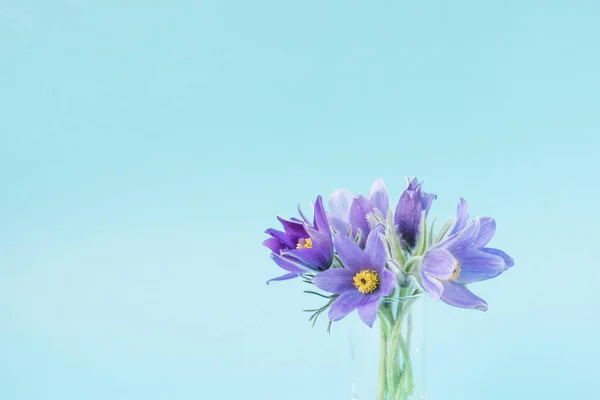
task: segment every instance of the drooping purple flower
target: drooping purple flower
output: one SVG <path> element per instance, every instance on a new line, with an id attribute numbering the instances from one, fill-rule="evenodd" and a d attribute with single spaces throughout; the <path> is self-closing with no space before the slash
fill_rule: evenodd
<path id="1" fill-rule="evenodd" d="M 495 221 L 492 217 L 474 218 L 467 225 L 468 217 L 468 207 L 466 201 L 461 198 L 457 211 L 457 220 L 449 238 L 428 250 L 424 256 L 419 273 L 421 282 L 426 291 L 436 300 L 440 299 L 446 303 L 453 306 L 487 311 L 487 302 L 472 293 L 465 285 L 493 278 L 497 276 L 514 265 L 514 260 L 503 251 L 498 249 L 486 247 L 496 231 Z"/>
<path id="2" fill-rule="evenodd" d="M 407 187 L 400 197 L 395 212 L 394 221 L 398 228 L 399 235 L 406 248 L 410 250 L 415 247 L 418 238 L 420 225 L 423 212 L 427 215 L 432 203 L 437 197 L 437 195 L 423 192 L 421 189 L 423 183 L 418 183 L 416 176 L 412 181 L 408 182 Z"/>
<path id="3" fill-rule="evenodd" d="M 378 305 L 381 298 L 391 293 L 396 283 L 396 277 L 392 272 L 385 268 L 386 260 L 386 252 L 380 236 L 383 232 L 382 226 L 378 226 L 369 232 L 366 242 L 366 246 L 363 251 L 352 239 L 340 234 L 335 235 L 334 243 L 339 257 L 345 268 L 334 268 L 320 273 L 313 278 L 313 283 L 322 290 L 339 295 L 332 304 L 329 311 L 329 317 L 331 321 L 338 321 L 357 308 L 361 320 L 371 328 L 377 316 Z"/>
<path id="4" fill-rule="evenodd" d="M 387 215 L 389 206 L 389 197 L 387 189 L 383 181 L 379 178 L 374 181 L 371 187 L 368 196 L 356 195 L 345 189 L 340 189 L 331 194 L 328 200 L 329 216 L 329 221 L 336 231 L 344 235 L 350 232 L 353 239 L 361 230 L 361 237 L 359 243 L 360 247 L 364 248 L 366 244 L 366 239 L 370 231 L 370 226 L 367 219 L 367 215 L 374 212 L 375 209 L 379 210 L 385 219 Z"/>
<path id="5" fill-rule="evenodd" d="M 318 196 L 315 203 L 313 224 L 309 223 L 302 214 L 304 221 L 295 218 L 287 219 L 277 217 L 283 226 L 284 230 L 268 229 L 264 232 L 272 236 L 262 243 L 272 251 L 271 257 L 277 265 L 289 273 L 282 276 L 272 279 L 267 282 L 291 279 L 309 271 L 323 271 L 329 269 L 334 258 L 333 243 L 330 228 L 323 205 L 322 197 Z"/>

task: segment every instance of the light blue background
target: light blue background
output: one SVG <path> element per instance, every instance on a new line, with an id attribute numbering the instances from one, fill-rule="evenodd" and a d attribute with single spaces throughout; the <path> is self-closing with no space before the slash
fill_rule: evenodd
<path id="1" fill-rule="evenodd" d="M 459 400 L 600 398 L 599 329 L 598 197 L 600 106 L 600 1 L 388 1 L 376 2 L 186 1 L 0 0 L 0 396 L 1 400 L 144 399 L 349 400 L 348 337 L 343 323 L 327 336 L 324 321 L 312 329 L 301 310 L 317 304 L 296 281 L 266 287 L 266 280 L 281 273 L 260 244 L 265 228 L 277 226 L 276 215 L 293 216 L 298 201 L 308 210 L 311 201 L 340 187 L 364 193 L 376 177 L 384 178 L 395 202 L 410 174 L 426 180 L 426 190 L 439 194 L 431 215 L 452 216 L 459 196 L 468 199 L 473 215 L 497 217 L 498 231 L 492 243 L 515 257 L 516 266 L 500 278 L 471 287 L 490 304 L 487 314 L 431 304 L 428 322 L 428 377 L 431 399 Z"/>

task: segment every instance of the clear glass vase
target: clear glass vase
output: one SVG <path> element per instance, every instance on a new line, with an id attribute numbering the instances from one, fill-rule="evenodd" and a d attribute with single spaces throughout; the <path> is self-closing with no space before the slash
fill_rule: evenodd
<path id="1" fill-rule="evenodd" d="M 351 355 L 353 366 L 353 383 L 352 388 L 353 400 L 417 400 L 426 399 L 425 388 L 423 336 L 424 321 L 423 294 L 405 296 L 401 295 L 381 300 L 377 320 L 371 329 L 357 318 L 353 322 L 351 333 Z"/>

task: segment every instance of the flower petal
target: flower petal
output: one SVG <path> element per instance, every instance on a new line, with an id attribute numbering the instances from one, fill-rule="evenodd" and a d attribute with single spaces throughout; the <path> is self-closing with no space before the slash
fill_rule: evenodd
<path id="1" fill-rule="evenodd" d="M 368 257 L 356 243 L 351 239 L 342 235 L 337 234 L 334 239 L 334 245 L 340 259 L 345 267 L 357 274 L 365 265 L 368 265 Z"/>
<path id="2" fill-rule="evenodd" d="M 467 248 L 471 247 L 478 236 L 480 228 L 480 221 L 478 217 L 474 217 L 467 227 L 455 235 L 455 236 L 448 239 L 445 244 L 450 251 L 453 252 Z"/>
<path id="3" fill-rule="evenodd" d="M 451 278 L 456 266 L 457 260 L 448 250 L 441 248 L 433 248 L 425 253 L 421 266 L 421 271 L 430 276 L 439 280 L 447 280 Z"/>
<path id="4" fill-rule="evenodd" d="M 280 221 L 284 228 L 285 233 L 297 240 L 301 238 L 307 239 L 308 235 L 303 223 L 285 219 L 279 216 L 276 218 Z"/>
<path id="5" fill-rule="evenodd" d="M 438 198 L 436 194 L 427 193 L 423 192 L 421 201 L 422 203 L 422 207 L 426 214 L 427 215 L 431 207 L 434 200 Z"/>
<path id="6" fill-rule="evenodd" d="M 443 286 L 441 282 L 437 279 L 432 277 L 425 272 L 421 271 L 420 275 L 421 283 L 423 287 L 435 301 L 439 300 L 443 291 Z"/>
<path id="7" fill-rule="evenodd" d="M 335 268 L 318 273 L 311 281 L 320 289 L 331 293 L 340 294 L 354 289 L 353 278 L 355 273 L 345 268 Z"/>
<path id="8" fill-rule="evenodd" d="M 313 223 L 314 228 L 320 231 L 329 233 L 330 231 L 329 225 L 321 196 L 319 195 L 316 200 L 314 210 L 314 225 Z"/>
<path id="9" fill-rule="evenodd" d="M 308 271 L 308 268 L 301 264 L 297 261 L 271 252 L 271 257 L 276 264 L 283 269 L 290 272 L 298 274 L 303 273 Z"/>
<path id="10" fill-rule="evenodd" d="M 349 232 L 350 228 L 350 223 L 346 221 L 340 219 L 336 217 L 329 215 L 328 219 L 331 225 L 336 231 L 345 236 Z"/>
<path id="11" fill-rule="evenodd" d="M 493 278 L 499 275 L 506 269 L 504 260 L 500 257 L 474 248 L 469 248 L 452 253 L 458 260 L 460 264 L 460 273 L 456 281 L 457 283 L 466 284 L 485 280 Z"/>
<path id="12" fill-rule="evenodd" d="M 490 217 L 481 217 L 480 220 L 480 229 L 477 237 L 472 246 L 475 248 L 481 248 L 485 246 L 492 238 L 496 230 L 496 223 L 494 219 Z"/>
<path id="13" fill-rule="evenodd" d="M 305 223 L 310 225 L 310 222 L 306 217 L 302 211 L 301 208 L 300 204 L 298 204 L 298 210 L 299 214 L 304 221 Z"/>
<path id="14" fill-rule="evenodd" d="M 330 214 L 334 217 L 339 219 L 343 221 L 348 221 L 349 212 L 351 203 L 354 196 L 351 192 L 345 189 L 339 189 L 334 192 L 329 196 L 328 201 L 328 207 Z"/>
<path id="15" fill-rule="evenodd" d="M 457 215 L 455 224 L 451 232 L 450 231 L 450 236 L 454 235 L 455 233 L 459 232 L 465 228 L 467 224 L 469 216 L 468 211 L 468 204 L 464 198 L 460 198 L 459 203 L 457 207 Z"/>
<path id="16" fill-rule="evenodd" d="M 488 307 L 487 303 L 482 299 L 475 295 L 468 289 L 464 286 L 455 282 L 443 282 L 444 289 L 441 298 L 441 300 L 450 305 L 461 308 L 476 309 L 482 311 L 487 311 Z"/>
<path id="17" fill-rule="evenodd" d="M 359 229 L 362 233 L 360 243 L 360 247 L 364 247 L 366 242 L 367 235 L 369 234 L 370 230 L 369 224 L 366 215 L 373 212 L 373 207 L 369 201 L 362 195 L 359 195 L 354 198 L 350 207 L 349 220 L 353 230 L 353 236 L 356 235 Z"/>
<path id="18" fill-rule="evenodd" d="M 399 231 L 400 236 L 404 243 L 410 248 L 412 248 L 416 245 L 420 222 L 422 215 L 422 204 L 416 191 L 405 190 L 402 194 L 397 205 L 394 219 Z"/>
<path id="19" fill-rule="evenodd" d="M 312 248 L 321 253 L 323 257 L 323 264 L 321 265 L 321 269 L 326 269 L 330 267 L 333 262 L 334 256 L 333 238 L 329 229 L 324 232 L 315 230 L 307 226 L 306 228 L 309 234 L 312 239 Z"/>
<path id="20" fill-rule="evenodd" d="M 514 262 L 513 258 L 508 255 L 508 254 L 501 250 L 493 248 L 481 248 L 480 250 L 486 253 L 495 255 L 500 257 L 504 260 L 506 267 L 506 269 L 510 268 L 514 266 Z"/>
<path id="21" fill-rule="evenodd" d="M 265 233 L 266 233 L 277 239 L 283 243 L 286 247 L 291 249 L 296 247 L 297 241 L 291 236 L 285 233 L 275 229 L 270 228 L 265 231 Z"/>
<path id="22" fill-rule="evenodd" d="M 295 273 L 289 273 L 279 277 L 273 278 L 267 281 L 266 284 L 269 285 L 270 283 L 271 282 L 276 281 L 280 281 L 287 280 L 295 278 L 299 276 L 299 274 Z"/>
<path id="23" fill-rule="evenodd" d="M 284 244 L 280 241 L 277 239 L 273 237 L 263 240 L 262 245 L 263 245 L 267 247 L 272 251 L 275 253 L 280 254 L 281 250 L 286 248 Z"/>
<path id="24" fill-rule="evenodd" d="M 330 321 L 337 321 L 343 318 L 358 307 L 364 303 L 366 296 L 356 289 L 349 291 L 345 292 L 335 299 L 330 308 L 328 313 Z"/>
<path id="25" fill-rule="evenodd" d="M 358 307 L 358 313 L 359 317 L 367 326 L 372 327 L 377 317 L 377 312 L 379 303 L 379 299 L 371 301 Z"/>
<path id="26" fill-rule="evenodd" d="M 391 294 L 394 289 L 396 285 L 397 281 L 396 275 L 388 269 L 384 269 L 382 274 L 380 276 L 380 284 L 379 289 L 381 292 L 382 296 L 386 296 Z"/>
<path id="27" fill-rule="evenodd" d="M 366 253 L 369 260 L 369 267 L 375 269 L 378 274 L 382 273 L 386 263 L 387 257 L 385 246 L 382 239 L 380 235 L 385 234 L 382 225 L 377 225 L 368 235 L 364 252 Z"/>
<path id="28" fill-rule="evenodd" d="M 372 185 L 369 192 L 368 199 L 374 208 L 378 209 L 385 218 L 388 212 L 389 204 L 389 197 L 387 189 L 382 179 L 377 178 Z"/>
<path id="29" fill-rule="evenodd" d="M 407 186 L 406 190 L 415 191 L 418 189 L 419 189 L 420 185 L 416 177 L 413 177 L 413 179 L 409 181 L 409 179 L 407 176 Z"/>
<path id="30" fill-rule="evenodd" d="M 310 235 L 313 239 L 312 244 L 312 248 L 302 248 L 282 251 L 281 254 L 285 256 L 294 258 L 314 270 L 321 271 L 328 269 L 331 265 L 333 261 L 333 251 L 326 239 L 320 238 L 316 235 Z"/>

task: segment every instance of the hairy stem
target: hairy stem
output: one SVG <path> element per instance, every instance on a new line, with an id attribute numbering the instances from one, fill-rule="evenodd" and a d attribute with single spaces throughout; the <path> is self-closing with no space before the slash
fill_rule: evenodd
<path id="1" fill-rule="evenodd" d="M 381 332 L 380 339 L 381 340 L 380 347 L 380 353 L 379 370 L 378 379 L 377 400 L 387 400 L 385 368 L 387 353 L 387 339 L 389 328 L 389 323 L 386 318 L 382 315 L 382 311 L 379 312 Z"/>

